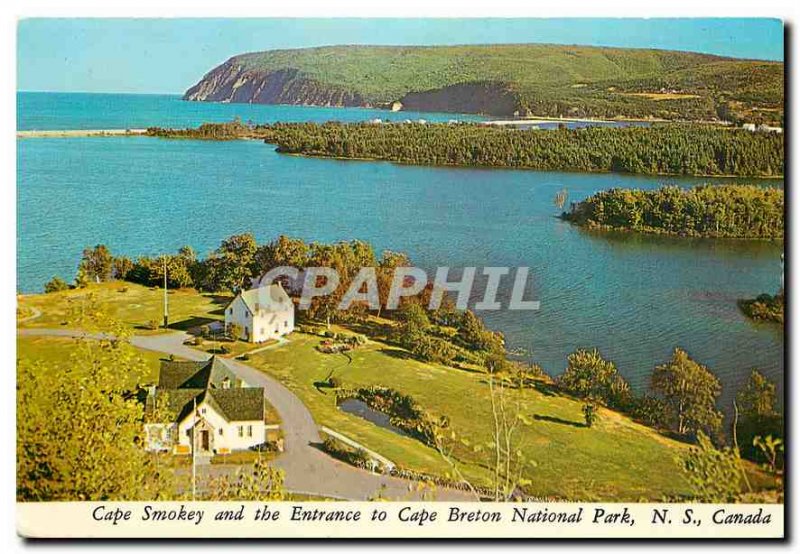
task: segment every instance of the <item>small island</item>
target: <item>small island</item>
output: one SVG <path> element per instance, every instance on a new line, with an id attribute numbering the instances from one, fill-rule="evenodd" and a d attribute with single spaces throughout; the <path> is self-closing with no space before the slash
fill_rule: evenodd
<path id="1" fill-rule="evenodd" d="M 743 313 L 748 317 L 756 321 L 763 321 L 784 324 L 785 298 L 782 290 L 775 295 L 762 294 L 753 299 L 743 299 L 739 300 L 739 306 Z"/>
<path id="2" fill-rule="evenodd" d="M 588 228 L 619 230 L 692 237 L 737 238 L 742 239 L 784 239 L 784 192 L 782 188 L 764 187 L 752 185 L 702 185 L 687 189 L 671 185 L 652 190 L 627 189 L 617 188 L 599 192 L 588 198 L 571 206 L 571 211 L 562 213 L 562 218 L 577 225 Z"/>

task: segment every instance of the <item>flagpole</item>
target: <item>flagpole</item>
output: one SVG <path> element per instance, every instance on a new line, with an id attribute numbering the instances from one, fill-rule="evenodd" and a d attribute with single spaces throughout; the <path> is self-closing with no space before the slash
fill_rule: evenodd
<path id="1" fill-rule="evenodd" d="M 167 283 L 167 259 L 164 255 L 163 261 L 164 283 L 164 328 L 166 329 L 168 326 L 168 306 Z"/>

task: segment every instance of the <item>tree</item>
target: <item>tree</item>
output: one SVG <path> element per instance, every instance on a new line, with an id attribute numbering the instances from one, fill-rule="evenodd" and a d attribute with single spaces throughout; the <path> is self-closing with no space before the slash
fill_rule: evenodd
<path id="1" fill-rule="evenodd" d="M 250 232 L 245 234 L 234 235 L 223 240 L 219 248 L 212 253 L 197 269 L 197 275 L 201 279 L 202 289 L 215 291 L 237 291 L 250 286 L 250 278 L 255 276 L 257 272 L 255 261 L 255 255 L 258 247 L 254 237 Z"/>
<path id="2" fill-rule="evenodd" d="M 756 460 L 763 453 L 761 448 L 754 442 L 756 438 L 769 436 L 778 439 L 784 436 L 783 418 L 776 408 L 777 399 L 776 390 L 776 385 L 756 369 L 753 369 L 747 382 L 737 393 L 734 405 L 734 437 L 736 444 L 742 446 L 742 455 L 749 459 Z"/>
<path id="3" fill-rule="evenodd" d="M 287 495 L 284 486 L 284 472 L 269 465 L 266 460 L 259 456 L 252 466 L 238 470 L 233 476 L 225 475 L 212 479 L 209 484 L 208 500 L 219 501 L 229 501 L 233 500 L 248 501 L 278 501 L 285 500 Z"/>
<path id="4" fill-rule="evenodd" d="M 301 270 L 307 267 L 309 247 L 303 240 L 280 235 L 276 240 L 259 247 L 255 255 L 255 264 L 258 276 L 260 276 L 272 269 L 279 267 L 293 267 Z M 284 279 L 284 288 L 291 290 L 287 279 Z"/>
<path id="5" fill-rule="evenodd" d="M 776 402 L 776 385 L 756 369 L 752 369 L 749 379 L 743 388 L 738 392 L 736 397 L 739 410 L 744 417 L 763 418 L 772 416 L 776 414 L 775 406 Z"/>
<path id="6" fill-rule="evenodd" d="M 710 503 L 725 503 L 735 501 L 736 497 L 742 492 L 742 485 L 744 477 L 741 461 L 737 450 L 730 448 L 717 449 L 707 435 L 699 430 L 697 438 L 698 444 L 690 448 L 686 454 L 679 458 L 681 469 L 692 491 L 693 500 Z"/>
<path id="7" fill-rule="evenodd" d="M 17 395 L 17 499 L 25 501 L 121 501 L 168 499 L 175 493 L 171 470 L 159 468 L 155 456 L 144 451 L 144 407 L 134 393 L 145 376 L 145 363 L 127 341 L 126 331 L 121 325 L 112 322 L 89 300 L 90 304 L 74 312 L 82 316 L 75 322 L 88 331 L 104 331 L 118 338 L 105 340 L 84 339 L 78 342 L 76 355 L 50 363 L 21 361 L 18 366 Z"/>
<path id="8" fill-rule="evenodd" d="M 393 281 L 395 270 L 400 267 L 406 267 L 411 266 L 411 262 L 409 258 L 406 254 L 387 250 L 383 252 L 376 271 L 376 276 L 380 307 L 377 314 L 380 318 L 382 308 L 387 305 L 389 293 L 391 289 L 391 285 Z"/>
<path id="9" fill-rule="evenodd" d="M 557 380 L 557 384 L 563 389 L 579 398 L 617 407 L 625 403 L 626 395 L 629 395 L 629 388 L 627 382 L 618 374 L 617 369 L 613 362 L 604 359 L 597 349 L 590 350 L 579 349 L 567 356 L 567 367 L 564 372 Z"/>
<path id="10" fill-rule="evenodd" d="M 396 334 L 396 338 L 397 342 L 406 347 L 413 347 L 414 343 L 420 340 L 429 331 L 431 324 L 425 309 L 419 304 L 412 301 L 408 301 L 403 303 L 400 307 L 398 317 L 400 324 Z"/>
<path id="11" fill-rule="evenodd" d="M 92 248 L 88 248 L 84 249 L 77 273 L 88 281 L 101 282 L 106 281 L 112 278 L 113 257 L 108 249 L 105 245 L 100 244 Z"/>
<path id="12" fill-rule="evenodd" d="M 670 361 L 665 364 L 656 366 L 651 377 L 651 389 L 664 400 L 670 427 L 680 435 L 696 434 L 702 431 L 713 434 L 718 433 L 722 420 L 722 414 L 716 407 L 716 401 L 721 392 L 721 385 L 717 377 L 704 366 L 691 359 L 687 353 L 680 348 L 676 348 Z"/>
<path id="13" fill-rule="evenodd" d="M 46 283 L 44 287 L 44 293 L 52 293 L 70 289 L 69 285 L 58 276 L 54 276 L 51 280 Z"/>

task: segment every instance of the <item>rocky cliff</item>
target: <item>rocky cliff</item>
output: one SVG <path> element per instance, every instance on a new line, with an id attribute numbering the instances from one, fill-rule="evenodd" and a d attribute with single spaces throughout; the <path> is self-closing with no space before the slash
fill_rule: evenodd
<path id="1" fill-rule="evenodd" d="M 312 79 L 302 76 L 298 70 L 289 68 L 272 71 L 250 70 L 238 64 L 232 59 L 205 75 L 203 79 L 185 93 L 183 100 L 236 103 L 284 104 L 349 107 L 356 107 L 368 105 L 360 95 L 335 87 L 324 85 Z"/>
<path id="2" fill-rule="evenodd" d="M 208 73 L 203 79 L 185 93 L 183 100 L 234 103 L 283 104 L 346 107 L 372 107 L 389 108 L 393 105 L 403 110 L 414 111 L 460 113 L 476 113 L 501 116 L 511 115 L 519 109 L 519 97 L 504 83 L 462 83 L 431 90 L 408 93 L 391 102 L 369 103 L 361 95 L 303 76 L 298 69 L 280 69 L 272 71 L 251 70 L 238 64 L 232 59 Z"/>

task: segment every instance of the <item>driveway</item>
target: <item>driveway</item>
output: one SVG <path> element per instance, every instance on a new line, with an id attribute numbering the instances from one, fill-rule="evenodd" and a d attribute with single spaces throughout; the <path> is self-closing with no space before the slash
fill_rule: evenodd
<path id="1" fill-rule="evenodd" d="M 322 442 L 317 425 L 309 411 L 297 396 L 277 380 L 258 370 L 239 361 L 219 358 L 242 379 L 252 386 L 264 388 L 266 398 L 279 414 L 285 438 L 284 451 L 273 463 L 285 471 L 285 487 L 291 492 L 353 500 L 365 500 L 380 494 L 386 499 L 409 500 L 420 500 L 416 482 L 390 476 L 373 474 L 368 471 L 353 467 L 330 457 L 316 447 Z M 182 344 L 191 337 L 182 331 L 156 335 L 137 335 L 132 338 L 131 343 L 137 347 L 186 359 L 200 361 L 208 359 L 209 355 Z M 18 330 L 18 334 L 28 336 L 50 336 L 102 338 L 106 335 L 91 335 L 78 331 L 65 329 L 27 328 Z M 467 492 L 440 487 L 435 492 L 436 500 L 468 501 L 476 499 Z M 231 470 L 217 466 L 213 466 L 208 470 L 213 473 Z"/>

